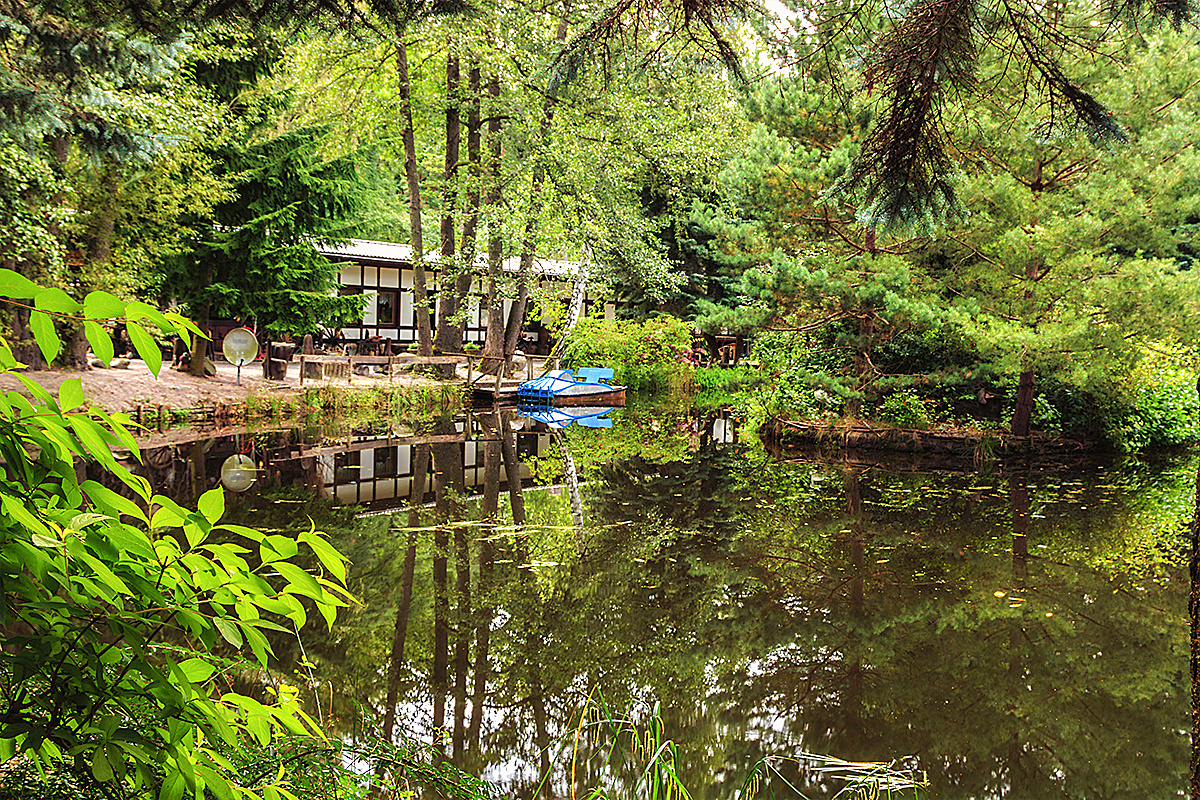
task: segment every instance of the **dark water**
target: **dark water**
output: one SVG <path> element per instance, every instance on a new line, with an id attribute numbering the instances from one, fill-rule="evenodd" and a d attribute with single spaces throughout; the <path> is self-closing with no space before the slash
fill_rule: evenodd
<path id="1" fill-rule="evenodd" d="M 438 743 L 453 762 L 496 783 L 502 796 L 531 797 L 548 771 L 541 796 L 577 797 L 598 786 L 631 797 L 651 752 L 673 741 L 678 780 L 695 797 L 733 797 L 757 769 L 759 797 L 830 797 L 838 787 L 797 756 L 813 753 L 911 768 L 929 783 L 919 796 L 938 798 L 1157 798 L 1181 796 L 1187 784 L 1189 712 L 1184 531 L 1191 512 L 1196 463 L 1191 456 L 1152 461 L 959 464 L 780 459 L 739 438 L 728 415 L 631 407 L 613 412 L 614 426 L 549 432 L 529 422 L 486 414 L 422 431 L 392 429 L 329 439 L 296 431 L 265 432 L 148 454 L 161 482 L 184 494 L 214 484 L 223 460 L 240 449 L 265 465 L 259 481 L 232 508 L 252 525 L 286 528 L 311 516 L 354 561 L 351 585 L 365 605 L 341 617 L 334 632 L 304 631 L 305 651 L 317 668 L 296 675 L 313 689 L 311 709 L 347 736 L 365 735 L 382 717 L 407 548 L 416 547 L 398 699 L 397 730 L 417 742 Z M 361 517 L 313 497 L 324 495 L 374 511 L 421 506 L 417 511 Z M 299 647 L 283 639 L 274 646 L 284 665 Z M 633 737 L 612 719 L 636 723 Z"/>

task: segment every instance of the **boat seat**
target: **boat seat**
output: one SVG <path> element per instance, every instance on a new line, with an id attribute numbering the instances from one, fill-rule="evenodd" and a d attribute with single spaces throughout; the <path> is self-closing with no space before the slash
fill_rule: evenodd
<path id="1" fill-rule="evenodd" d="M 586 367 L 577 369 L 577 376 L 579 380 L 590 383 L 602 383 L 613 380 L 615 375 L 614 369 L 610 368 L 590 368 Z"/>

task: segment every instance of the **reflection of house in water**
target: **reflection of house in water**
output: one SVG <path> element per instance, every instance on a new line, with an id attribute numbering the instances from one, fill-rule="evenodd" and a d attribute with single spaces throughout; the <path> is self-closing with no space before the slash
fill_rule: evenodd
<path id="1" fill-rule="evenodd" d="M 351 239 L 346 245 L 323 245 L 317 248 L 321 254 L 340 265 L 339 282 L 341 295 L 368 294 L 374 297 L 367 303 L 362 321 L 342 326 L 342 336 L 348 340 L 389 340 L 406 343 L 416 341 L 417 331 L 413 313 L 413 279 L 412 248 L 408 245 Z M 537 259 L 532 267 L 536 282 L 535 293 L 540 290 L 567 299 L 578 267 L 572 262 Z M 483 279 L 486 273 L 486 260 L 477 264 L 467 303 L 468 314 L 463 342 L 482 343 L 486 334 L 487 318 L 486 304 L 479 302 L 484 294 Z M 548 335 L 539 320 L 530 317 L 525 328 L 526 352 L 540 352 L 549 346 Z M 607 318 L 615 317 L 615 307 L 612 302 L 588 295 L 585 299 L 584 314 L 592 314 L 602 310 Z M 427 286 L 434 287 L 437 279 L 438 255 L 432 252 L 426 258 Z M 504 272 L 515 276 L 520 259 L 510 258 L 504 261 Z M 511 300 L 505 300 L 503 312 L 506 320 L 511 306 Z"/>
<path id="2" fill-rule="evenodd" d="M 300 429 L 281 429 L 203 437 L 190 441 L 144 448 L 142 462 L 124 457 L 127 468 L 149 480 L 155 492 L 190 504 L 204 492 L 221 484 L 221 466 L 234 455 L 246 455 L 258 468 L 257 480 L 248 490 L 251 494 L 272 486 L 303 486 L 344 503 L 360 505 L 370 512 L 403 508 L 408 502 L 416 449 L 420 445 L 458 445 L 462 457 L 464 489 L 467 495 L 481 495 L 485 481 L 484 441 L 498 437 L 498 426 L 475 415 L 468 435 L 464 418 L 454 423 L 452 434 L 389 436 L 362 432 L 333 440 L 311 439 Z M 546 458 L 554 436 L 549 427 L 526 418 L 515 423 L 525 428 L 512 432 L 523 487 L 534 485 L 527 461 L 534 456 Z M 693 418 L 692 434 L 697 442 L 736 443 L 737 436 L 734 422 L 725 411 Z M 108 471 L 91 466 L 87 476 L 127 496 L 131 491 Z M 427 478 L 422 502 L 433 502 L 435 480 Z M 499 467 L 500 491 L 507 491 L 507 474 L 502 462 Z M 430 475 L 439 467 L 430 459 Z"/>
<path id="3" fill-rule="evenodd" d="M 414 450 L 423 440 L 438 440 L 440 437 L 412 437 L 415 441 L 400 441 L 396 439 L 363 437 L 353 440 L 348 450 L 346 444 L 321 450 L 330 450 L 315 456 L 315 471 L 319 489 L 324 495 L 335 497 L 343 503 L 358 504 L 371 512 L 399 508 L 407 504 L 413 476 Z M 464 484 L 468 495 L 480 494 L 484 481 L 482 437 L 477 437 L 460 443 L 464 473 Z M 517 456 L 522 459 L 520 479 L 523 485 L 531 485 L 532 474 L 524 459 L 543 454 L 551 441 L 548 433 L 516 432 Z M 425 481 L 426 492 L 424 502 L 431 502 L 434 497 L 434 480 Z M 501 464 L 500 479 L 502 491 L 507 489 L 508 474 Z M 437 468 L 431 461 L 431 474 Z"/>

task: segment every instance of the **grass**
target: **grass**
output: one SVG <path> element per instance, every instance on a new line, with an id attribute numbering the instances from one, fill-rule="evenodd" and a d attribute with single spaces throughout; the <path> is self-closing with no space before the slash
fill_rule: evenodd
<path id="1" fill-rule="evenodd" d="M 348 388 L 328 385 L 305 389 L 297 395 L 282 395 L 278 393 L 248 393 L 244 405 L 230 404 L 227 410 L 227 421 L 236 421 L 298 424 L 351 421 L 362 423 L 374 421 L 398 421 L 417 426 L 457 414 L 462 410 L 465 395 L 462 387 L 449 384 L 405 385 L 365 388 Z M 193 425 L 207 415 L 208 407 L 175 409 L 144 404 L 141 411 L 141 424 L 146 430 Z"/>
<path id="2" fill-rule="evenodd" d="M 649 719 L 639 723 L 633 720 L 633 714 L 614 715 L 600 692 L 594 691 L 581 710 L 574 731 L 560 744 L 558 764 L 569 754 L 570 762 L 568 796 L 585 800 L 607 800 L 620 797 L 634 797 L 649 800 L 690 800 L 693 796 L 681 776 L 679 748 L 668 736 L 657 704 Z M 792 756 L 766 756 L 753 765 L 734 794 L 735 800 L 774 797 L 777 789 L 787 796 L 805 798 L 804 794 L 788 780 L 782 768 L 786 764 L 794 765 L 800 774 L 808 774 L 814 783 L 842 785 L 831 797 L 845 800 L 918 799 L 926 784 L 911 770 L 902 769 L 893 762 L 853 762 L 826 755 L 802 752 Z M 632 784 L 608 786 L 577 786 L 577 775 L 581 772 L 610 775 L 631 774 L 638 776 Z M 582 758 L 596 759 L 600 752 L 605 760 L 601 769 L 584 770 L 578 762 Z M 538 797 L 551 776 L 547 773 L 533 796 Z M 704 787 L 692 787 L 697 791 L 703 796 Z"/>

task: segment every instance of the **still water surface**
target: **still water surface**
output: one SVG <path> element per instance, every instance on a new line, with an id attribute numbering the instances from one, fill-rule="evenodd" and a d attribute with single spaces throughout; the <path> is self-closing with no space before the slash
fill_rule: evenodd
<path id="1" fill-rule="evenodd" d="M 795 756 L 815 752 L 855 761 L 894 761 L 928 780 L 922 798 L 1166 798 L 1185 793 L 1189 728 L 1184 531 L 1191 510 L 1196 462 L 1192 456 L 1146 461 L 957 464 L 770 456 L 758 443 L 740 441 L 729 415 L 633 407 L 612 412 L 612 427 L 554 429 L 510 415 L 483 414 L 420 432 L 390 427 L 329 437 L 294 430 L 252 434 L 147 452 L 152 478 L 184 495 L 208 488 L 228 454 L 242 450 L 264 464 L 263 478 L 230 507 L 251 525 L 285 528 L 311 515 L 354 560 L 352 587 L 365 606 L 342 617 L 332 634 L 305 633 L 306 654 L 314 662 L 312 709 L 350 736 L 382 719 L 396 623 L 406 627 L 396 723 L 408 738 L 440 745 L 454 763 L 495 783 L 501 796 L 579 796 L 600 785 L 628 797 L 646 762 L 624 735 L 617 752 L 602 717 L 630 719 L 645 733 L 658 713 L 661 736 L 676 743 L 678 776 L 694 797 L 731 798 L 765 757 L 774 770 L 760 795 L 829 797 L 838 787 Z M 414 545 L 411 606 L 403 613 L 404 555 Z M 299 656 L 295 642 L 279 641 L 280 659 Z M 354 512 L 329 507 L 336 498 L 356 505 Z"/>

